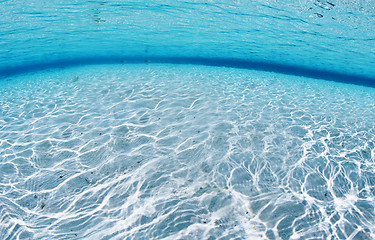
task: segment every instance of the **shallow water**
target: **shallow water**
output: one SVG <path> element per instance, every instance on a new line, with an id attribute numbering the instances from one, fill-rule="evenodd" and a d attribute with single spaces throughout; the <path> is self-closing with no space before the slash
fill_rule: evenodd
<path id="1" fill-rule="evenodd" d="M 17 0 L 0 0 L 0 239 L 325 239 L 375 239 L 375 2 L 366 0 L 307 0 L 289 1 L 279 0 L 253 1 L 231 0 L 204 1 L 195 0 L 109 1 L 45 0 L 28 2 Z"/>
<path id="2" fill-rule="evenodd" d="M 13 77 L 2 83 L 0 93 L 0 157 L 1 239 L 294 239 L 370 239 L 375 237 L 374 219 L 375 171 L 374 165 L 375 155 L 375 90 L 371 88 L 258 71 L 202 66 L 159 64 L 82 66 Z"/>

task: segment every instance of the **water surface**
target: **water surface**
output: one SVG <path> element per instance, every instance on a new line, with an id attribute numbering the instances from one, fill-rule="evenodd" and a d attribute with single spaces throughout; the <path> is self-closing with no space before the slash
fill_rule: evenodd
<path id="1" fill-rule="evenodd" d="M 55 0 L 31 2 L 0 0 L 0 150 L 0 239 L 374 239 L 375 157 L 375 51 L 375 4 L 370 1 L 239 1 L 62 1 Z"/>

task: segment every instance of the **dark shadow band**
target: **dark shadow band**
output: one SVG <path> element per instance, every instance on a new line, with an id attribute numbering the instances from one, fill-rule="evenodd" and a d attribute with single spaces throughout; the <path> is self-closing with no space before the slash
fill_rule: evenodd
<path id="1" fill-rule="evenodd" d="M 319 79 L 366 86 L 375 87 L 375 78 L 366 76 L 354 75 L 328 71 L 288 65 L 247 60 L 238 59 L 222 58 L 185 57 L 108 57 L 102 58 L 82 58 L 59 60 L 46 63 L 41 63 L 10 67 L 6 68 L 0 68 L 0 80 L 7 77 L 17 75 L 48 69 L 67 67 L 85 65 L 108 64 L 141 64 L 158 63 L 181 64 L 201 65 L 210 66 L 225 67 L 256 70 L 272 72 L 297 76 Z"/>

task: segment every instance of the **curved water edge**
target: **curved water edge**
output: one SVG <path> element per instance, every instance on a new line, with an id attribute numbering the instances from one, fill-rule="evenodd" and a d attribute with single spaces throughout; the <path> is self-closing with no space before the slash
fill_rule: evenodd
<path id="1" fill-rule="evenodd" d="M 65 59 L 136 56 L 145 57 L 169 57 L 223 59 L 238 59 L 255 63 L 277 64 L 371 78 L 375 77 L 375 2 L 363 0 L 300 0 L 296 1 L 262 0 L 247 1 L 235 0 L 202 1 L 196 0 L 176 1 L 172 0 L 132 1 L 109 0 L 105 1 L 42 0 L 26 5 L 20 0 L 0 0 L 0 14 L 3 18 L 0 22 L 0 69 L 59 61 Z"/>
<path id="2" fill-rule="evenodd" d="M 167 64 L 184 64 L 210 66 L 236 68 L 261 71 L 265 71 L 284 74 L 332 81 L 344 83 L 353 84 L 371 87 L 375 87 L 375 78 L 365 76 L 341 73 L 296 66 L 287 65 L 275 63 L 261 62 L 252 61 L 248 60 L 227 58 L 217 59 L 198 57 L 125 57 L 111 57 L 89 58 L 65 59 L 52 62 L 35 63 L 28 65 L 8 67 L 3 69 L 0 68 L 0 80 L 17 75 L 49 69 L 56 69 L 68 67 L 87 65 L 110 64 L 150 64 L 154 63 L 158 64 L 162 63 Z"/>

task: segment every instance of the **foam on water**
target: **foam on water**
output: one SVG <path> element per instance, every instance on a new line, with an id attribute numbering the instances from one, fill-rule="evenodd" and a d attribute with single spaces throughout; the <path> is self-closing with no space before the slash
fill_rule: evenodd
<path id="1" fill-rule="evenodd" d="M 140 64 L 136 65 L 106 65 L 63 69 L 17 76 L 1 83 L 0 98 L 0 223 L 0 239 L 7 239 L 244 239 L 369 239 L 375 237 L 374 199 L 375 193 L 375 128 L 375 89 L 272 73 L 218 67 L 179 65 Z"/>

